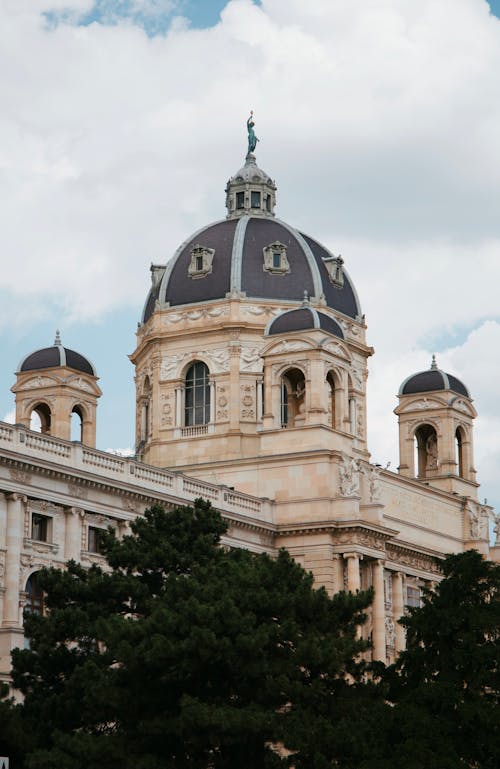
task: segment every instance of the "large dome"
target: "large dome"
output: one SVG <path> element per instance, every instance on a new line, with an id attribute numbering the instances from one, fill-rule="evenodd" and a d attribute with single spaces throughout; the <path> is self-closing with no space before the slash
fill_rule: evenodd
<path id="1" fill-rule="evenodd" d="M 313 305 L 324 305 L 354 319 L 361 319 L 361 310 L 354 287 L 344 267 L 342 258 L 334 255 L 316 240 L 275 217 L 274 213 L 276 185 L 267 174 L 258 167 L 252 153 L 246 157 L 245 165 L 229 181 L 226 188 L 226 204 L 228 211 L 226 219 L 209 224 L 193 234 L 180 246 L 166 267 L 152 266 L 153 284 L 145 304 L 142 321 L 147 322 L 157 306 L 162 307 L 195 304 L 223 299 L 229 295 L 261 300 L 287 301 L 302 303 L 306 294 Z"/>

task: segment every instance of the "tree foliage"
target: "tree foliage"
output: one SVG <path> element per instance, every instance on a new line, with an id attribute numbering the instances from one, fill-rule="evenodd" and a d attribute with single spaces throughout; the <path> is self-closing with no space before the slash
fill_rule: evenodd
<path id="1" fill-rule="evenodd" d="M 382 673 L 382 677 L 388 698 L 392 704 L 379 734 L 380 742 L 366 766 L 376 769 L 388 769 L 403 766 L 407 769 L 497 769 L 500 765 L 500 566 L 484 559 L 477 551 L 470 550 L 461 554 L 448 556 L 442 565 L 444 579 L 432 590 L 426 590 L 421 608 L 414 608 L 401 620 L 407 631 L 407 647 L 395 664 Z"/>
<path id="2" fill-rule="evenodd" d="M 356 633 L 371 594 L 339 594 L 330 599 L 324 589 L 314 590 L 311 577 L 283 550 L 276 559 L 219 546 L 227 526 L 209 504 L 198 499 L 193 508 L 184 507 L 168 512 L 156 506 L 132 524 L 133 534 L 120 540 L 107 533 L 102 543 L 110 569 L 85 568 L 71 561 L 65 570 L 44 570 L 39 576 L 47 597 L 47 615 L 27 615 L 25 625 L 31 648 L 13 653 L 13 683 L 25 700 L 12 710 L 25 736 L 25 766 L 29 769 L 82 769 L 89 766 L 126 769 L 223 769 L 285 766 L 292 759 L 295 767 L 331 767 L 333 756 L 355 756 L 360 749 L 351 737 L 351 721 L 357 714 L 355 691 L 369 700 L 374 693 L 363 679 L 365 668 L 358 654 L 367 647 Z"/>

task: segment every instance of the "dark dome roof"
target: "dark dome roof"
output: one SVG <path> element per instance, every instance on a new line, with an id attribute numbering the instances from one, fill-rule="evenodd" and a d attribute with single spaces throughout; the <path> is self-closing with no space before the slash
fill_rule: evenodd
<path id="1" fill-rule="evenodd" d="M 272 335 L 315 328 L 323 330 L 344 340 L 344 335 L 341 327 L 333 318 L 311 307 L 305 306 L 300 308 L 289 310 L 282 313 L 270 322 L 266 331 L 266 335 Z"/>
<path id="2" fill-rule="evenodd" d="M 354 319 L 361 318 L 360 305 L 353 285 L 339 257 L 335 257 L 314 239 L 299 232 L 289 225 L 272 217 L 244 215 L 238 218 L 231 218 L 211 224 L 198 231 L 182 244 L 161 274 L 157 275 L 146 302 L 142 319 L 145 323 L 152 314 L 157 301 L 164 306 L 176 306 L 222 299 L 231 293 L 243 293 L 247 298 L 302 302 L 306 291 L 313 301 L 323 299 L 328 307 Z M 201 276 L 191 277 L 188 271 L 193 260 L 192 251 L 199 246 L 208 250 L 213 249 L 213 259 L 210 271 Z M 289 269 L 278 272 L 264 268 L 264 249 L 277 244 L 284 246 Z M 338 272 L 331 279 L 332 263 Z"/>
<path id="3" fill-rule="evenodd" d="M 93 376 L 97 376 L 95 368 L 91 362 L 85 357 L 79 353 L 63 346 L 60 339 L 59 332 L 57 332 L 55 341 L 53 346 L 37 350 L 26 356 L 20 363 L 17 370 L 18 373 L 28 371 L 64 366 Z"/>
<path id="4" fill-rule="evenodd" d="M 435 359 L 434 355 L 430 369 L 412 375 L 405 380 L 400 387 L 399 391 L 399 395 L 415 394 L 419 393 L 442 390 L 449 390 L 469 398 L 471 397 L 467 387 L 457 378 L 452 375 L 445 372 L 438 368 Z"/>

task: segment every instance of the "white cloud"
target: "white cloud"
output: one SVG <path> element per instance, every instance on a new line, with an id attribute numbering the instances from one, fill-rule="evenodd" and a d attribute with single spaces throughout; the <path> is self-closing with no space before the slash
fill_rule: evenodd
<path id="1" fill-rule="evenodd" d="M 148 285 L 148 263 L 166 261 L 186 236 L 207 221 L 224 217 L 224 181 L 240 166 L 246 149 L 245 122 L 249 109 L 255 109 L 259 162 L 278 182 L 278 214 L 341 252 L 359 291 L 376 354 L 371 363 L 369 414 L 374 458 L 396 464 L 397 427 L 390 417 L 399 382 L 413 371 L 428 366 L 437 345 L 440 365 L 462 376 L 473 392 L 479 412 L 475 462 L 500 499 L 492 457 L 500 458 L 495 387 L 498 377 L 498 339 L 500 255 L 500 100 L 497 95 L 500 66 L 500 24 L 483 0 L 307 0 L 264 0 L 259 8 L 247 0 L 230 1 L 214 29 L 194 30 L 176 22 L 166 35 L 148 38 L 133 13 L 152 17 L 173 11 L 170 0 L 132 0 L 127 18 L 113 25 L 74 26 L 74 20 L 94 7 L 85 0 L 8 0 L 0 5 L 0 195 L 1 296 L 5 298 L 0 323 L 34 323 L 57 310 L 58 320 L 94 318 L 125 305 L 141 308 Z M 73 14 L 66 23 L 50 29 L 40 13 L 51 10 Z"/>

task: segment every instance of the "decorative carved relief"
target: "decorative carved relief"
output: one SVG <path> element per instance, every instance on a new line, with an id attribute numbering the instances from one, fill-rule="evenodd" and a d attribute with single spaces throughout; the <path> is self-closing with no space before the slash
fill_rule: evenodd
<path id="1" fill-rule="evenodd" d="M 164 324 L 174 324 L 189 321 L 196 321 L 205 319 L 218 318 L 228 314 L 228 306 L 221 306 L 223 307 L 204 308 L 178 313 L 165 313 L 163 320 Z"/>
<path id="2" fill-rule="evenodd" d="M 351 369 L 352 377 L 356 388 L 362 391 L 364 382 L 363 381 L 363 371 L 360 367 L 354 366 Z"/>
<path id="3" fill-rule="evenodd" d="M 362 465 L 361 469 L 365 478 L 366 478 L 368 490 L 368 498 L 370 503 L 378 503 L 381 501 L 382 489 L 381 481 L 380 477 L 381 469 L 373 465 L 368 464 L 366 465 Z"/>
<path id="4" fill-rule="evenodd" d="M 326 344 L 323 345 L 323 349 L 329 352 L 334 355 L 342 358 L 346 360 L 350 360 L 350 355 L 345 347 L 339 342 L 333 340 L 329 340 Z"/>
<path id="5" fill-rule="evenodd" d="M 274 316 L 279 314 L 283 310 L 280 308 L 272 307 L 267 305 L 263 306 L 257 305 L 244 305 L 241 309 L 243 313 L 250 315 L 257 316 L 263 315 L 268 316 Z"/>
<path id="6" fill-rule="evenodd" d="M 11 479 L 17 482 L 24 484 L 31 484 L 31 473 L 26 471 L 15 468 L 10 468 L 9 472 Z"/>
<path id="7" fill-rule="evenodd" d="M 358 399 L 356 403 L 356 433 L 359 438 L 364 438 L 364 421 L 363 406 L 362 402 Z"/>
<path id="8" fill-rule="evenodd" d="M 255 387 L 249 384 L 242 384 L 240 387 L 240 402 L 241 406 L 240 411 L 241 420 L 255 420 Z"/>
<path id="9" fill-rule="evenodd" d="M 360 483 L 359 476 L 359 462 L 356 460 L 343 453 L 341 462 L 339 465 L 339 486 L 341 495 L 345 497 L 356 496 L 359 494 Z"/>
<path id="10" fill-rule="evenodd" d="M 437 574 L 441 573 L 438 565 L 435 559 L 431 556 L 411 551 L 393 544 L 388 544 L 387 549 L 386 558 L 391 560 L 403 566 L 406 566 L 423 571 L 432 572 Z"/>
<path id="11" fill-rule="evenodd" d="M 229 351 L 225 348 L 219 348 L 221 349 L 209 350 L 204 351 L 203 356 L 209 359 L 212 364 L 212 369 L 211 373 L 225 372 L 229 370 Z"/>
<path id="12" fill-rule="evenodd" d="M 260 355 L 260 349 L 256 347 L 246 347 L 242 346 L 240 354 L 240 369 L 242 372 L 261 373 L 263 368 L 263 361 Z"/>
<path id="13" fill-rule="evenodd" d="M 310 348 L 304 342 L 298 341 L 290 341 L 284 340 L 271 349 L 273 354 L 295 352 L 299 350 L 304 350 Z"/>
<path id="14" fill-rule="evenodd" d="M 470 538 L 474 540 L 481 540 L 488 539 L 488 522 L 489 518 L 487 510 L 484 506 L 470 500 L 467 504 L 466 511 L 469 524 Z"/>
<path id="15" fill-rule="evenodd" d="M 88 497 L 88 491 L 75 483 L 68 482 L 68 493 L 72 496 L 77 498 L 84 499 Z"/>
<path id="16" fill-rule="evenodd" d="M 225 385 L 219 385 L 217 388 L 217 411 L 216 416 L 218 421 L 224 421 L 228 419 L 228 412 L 227 408 L 228 404 L 227 389 Z"/>
<path id="17" fill-rule="evenodd" d="M 391 647 L 395 646 L 396 635 L 395 630 L 395 625 L 393 619 L 390 617 L 386 616 L 385 621 L 385 630 L 387 645 Z"/>
<path id="18" fill-rule="evenodd" d="M 172 412 L 173 414 L 172 399 L 172 393 L 168 392 L 166 393 L 162 393 L 161 398 L 162 402 L 161 411 L 161 425 L 165 427 L 171 426 L 173 423 L 173 419 Z"/>
<path id="19" fill-rule="evenodd" d="M 160 370 L 160 380 L 166 380 L 172 378 L 172 376 L 178 372 L 178 370 L 184 361 L 191 357 L 191 353 L 186 352 L 174 355 L 170 355 L 162 360 Z"/>
<path id="20" fill-rule="evenodd" d="M 36 376 L 35 378 L 28 381 L 23 384 L 22 387 L 23 390 L 28 389 L 35 389 L 43 387 L 58 385 L 61 382 L 52 378 L 40 376 Z"/>

